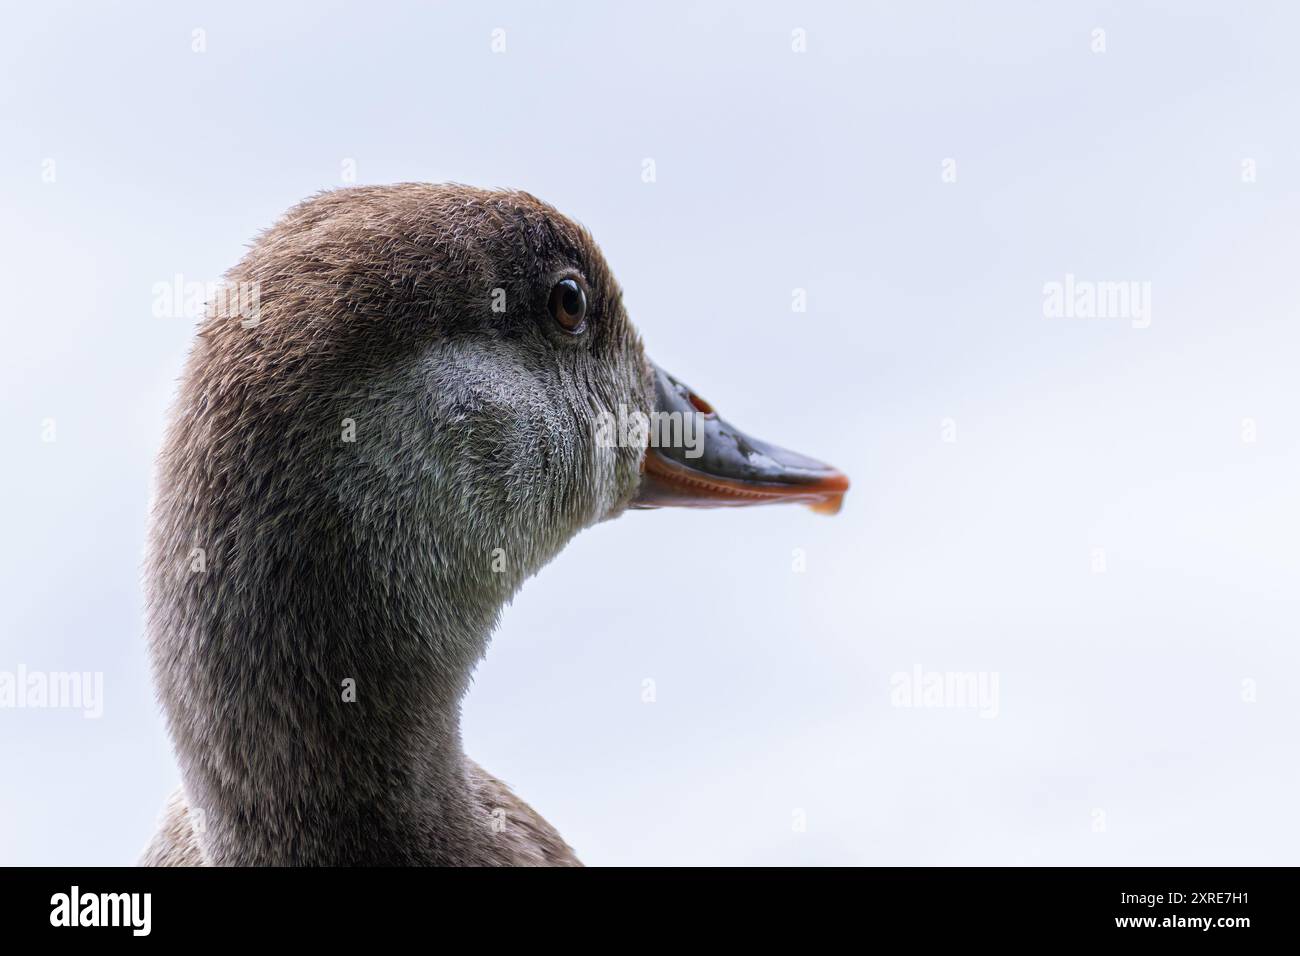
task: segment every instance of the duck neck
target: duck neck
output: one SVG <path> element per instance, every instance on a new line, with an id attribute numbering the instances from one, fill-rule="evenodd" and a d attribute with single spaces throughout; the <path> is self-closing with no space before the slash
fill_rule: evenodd
<path id="1" fill-rule="evenodd" d="M 467 864 L 491 862 L 490 809 L 480 806 L 471 767 L 460 748 L 460 702 L 496 621 L 500 600 L 425 559 L 330 554 L 329 546 L 293 544 L 291 554 L 308 564 L 288 574 L 264 553 L 237 549 L 241 584 L 220 602 L 193 595 L 201 613 L 185 610 L 163 630 L 169 646 L 155 657 L 192 804 L 206 815 L 201 841 L 210 860 L 223 864 Z"/>

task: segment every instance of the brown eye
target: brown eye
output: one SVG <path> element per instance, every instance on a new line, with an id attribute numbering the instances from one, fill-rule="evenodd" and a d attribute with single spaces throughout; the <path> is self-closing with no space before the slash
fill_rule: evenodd
<path id="1" fill-rule="evenodd" d="M 572 278 L 560 280 L 554 287 L 549 298 L 549 309 L 556 322 L 567 331 L 575 334 L 581 332 L 585 326 L 587 303 L 585 292 L 579 283 Z"/>

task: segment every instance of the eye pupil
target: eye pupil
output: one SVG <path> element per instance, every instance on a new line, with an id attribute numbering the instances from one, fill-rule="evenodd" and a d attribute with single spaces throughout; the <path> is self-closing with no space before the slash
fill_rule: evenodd
<path id="1" fill-rule="evenodd" d="M 562 301 L 565 311 L 571 315 L 579 312 L 581 305 L 581 299 L 580 294 L 576 288 L 566 288 L 563 294 Z"/>
<path id="2" fill-rule="evenodd" d="M 558 282 L 551 292 L 549 308 L 554 320 L 567 331 L 576 334 L 584 329 L 587 304 L 586 295 L 582 285 L 574 279 L 568 278 Z"/>

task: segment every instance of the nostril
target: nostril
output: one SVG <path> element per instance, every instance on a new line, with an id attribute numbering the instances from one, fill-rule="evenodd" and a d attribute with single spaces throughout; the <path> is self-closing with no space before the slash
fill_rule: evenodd
<path id="1" fill-rule="evenodd" d="M 715 414 L 713 407 L 706 401 L 691 390 L 688 394 L 689 400 L 694 408 L 702 414 L 708 416 Z"/>

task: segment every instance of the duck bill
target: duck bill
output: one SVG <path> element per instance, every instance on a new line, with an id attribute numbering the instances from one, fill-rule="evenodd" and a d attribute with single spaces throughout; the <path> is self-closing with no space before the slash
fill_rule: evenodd
<path id="1" fill-rule="evenodd" d="M 655 418 L 650 427 L 650 443 L 643 462 L 641 486 L 631 505 L 636 508 L 675 507 L 720 507 L 803 502 L 819 513 L 836 514 L 849 487 L 848 477 L 828 464 L 749 436 L 717 415 L 713 408 L 689 387 L 651 362 L 655 385 Z"/>

